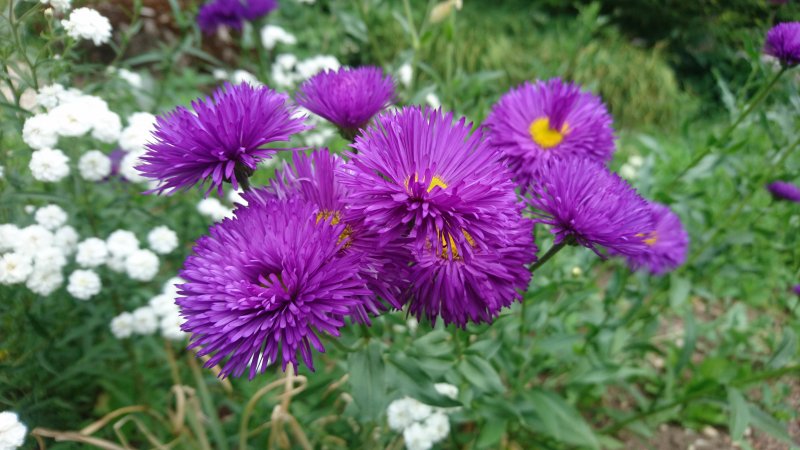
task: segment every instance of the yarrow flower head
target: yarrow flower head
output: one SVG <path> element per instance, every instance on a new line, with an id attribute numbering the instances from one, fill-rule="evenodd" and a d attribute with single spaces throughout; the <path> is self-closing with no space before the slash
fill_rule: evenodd
<path id="1" fill-rule="evenodd" d="M 269 365 L 280 361 L 284 371 L 289 363 L 297 367 L 299 353 L 304 363 L 313 370 L 312 350 L 325 351 L 319 334 L 337 336 L 349 311 L 371 294 L 359 273 L 362 257 L 359 253 L 341 251 L 345 244 L 341 238 L 345 230 L 344 223 L 335 223 L 332 217 L 318 219 L 316 206 L 299 200 L 252 203 L 246 208 L 240 208 L 233 219 L 226 219 L 210 229 L 210 234 L 199 239 L 194 249 L 195 254 L 187 258 L 180 276 L 187 281 L 181 285 L 177 302 L 186 320 L 182 327 L 184 331 L 193 333 L 191 347 L 199 347 L 198 356 L 211 355 L 205 367 L 212 367 L 227 358 L 221 370 L 221 376 L 239 376 L 247 370 L 251 379 L 258 373 L 263 373 Z"/>
<path id="2" fill-rule="evenodd" d="M 0 412 L 0 449 L 7 449 L 12 450 L 22 446 L 24 442 L 27 431 L 27 427 L 20 421 L 16 413 L 9 411 Z"/>
<path id="3" fill-rule="evenodd" d="M 319 73 L 308 80 L 300 86 L 297 98 L 298 104 L 333 123 L 340 129 L 345 137 L 350 139 L 369 122 L 372 117 L 392 103 L 395 96 L 395 85 L 391 76 L 385 74 L 379 67 L 365 66 L 356 68 L 342 67 L 335 71 L 331 70 Z"/>
<path id="4" fill-rule="evenodd" d="M 147 145 L 147 153 L 140 157 L 142 164 L 136 168 L 146 177 L 160 181 L 159 186 L 148 192 L 173 193 L 211 180 L 206 194 L 215 188 L 222 194 L 224 182 L 230 182 L 236 190 L 241 182 L 245 184 L 260 160 L 271 157 L 277 150 L 264 148 L 269 143 L 289 140 L 290 136 L 306 129 L 302 118 L 293 117 L 294 110 L 287 103 L 287 95 L 277 93 L 266 87 L 253 87 L 247 84 L 233 85 L 226 83 L 224 87 L 216 90 L 212 98 L 192 102 L 194 112 L 182 106 L 157 119 L 156 129 L 153 134 L 155 140 Z"/>
<path id="5" fill-rule="evenodd" d="M 764 52 L 769 55 L 773 56 L 779 60 L 783 66 L 788 67 L 797 66 L 800 62 L 800 22 L 787 22 L 777 24 L 768 31 L 764 47 Z"/>
<path id="6" fill-rule="evenodd" d="M 62 20 L 62 24 L 70 37 L 77 40 L 91 40 L 96 47 L 110 40 L 112 28 L 109 20 L 94 9 L 84 7 L 75 9 L 71 12 L 68 20 Z"/>
<path id="7" fill-rule="evenodd" d="M 489 129 L 488 137 L 491 147 L 500 151 L 513 173 L 519 186 L 526 187 L 536 175 L 539 166 L 553 156 L 577 155 L 603 162 L 610 160 L 615 149 L 612 117 L 599 97 L 581 89 L 580 85 L 564 82 L 557 78 L 547 81 L 527 82 L 503 95 L 493 107 L 484 125 Z"/>
<path id="8" fill-rule="evenodd" d="M 198 13 L 197 20 L 198 24 L 205 34 L 213 34 L 221 26 L 240 30 L 243 26 L 244 21 L 252 21 L 268 14 L 278 6 L 277 0 L 212 0 L 201 7 Z"/>
<path id="9" fill-rule="evenodd" d="M 537 221 L 551 226 L 551 231 L 555 236 L 555 243 L 575 243 L 588 247 L 600 255 L 598 247 L 604 247 L 613 253 L 628 256 L 639 256 L 647 250 L 646 237 L 655 229 L 649 205 L 630 185 L 599 162 L 579 157 L 552 158 L 541 166 L 539 180 L 531 185 L 529 203 L 534 208 Z"/>
<path id="10" fill-rule="evenodd" d="M 792 183 L 781 181 L 776 181 L 767 185 L 768 190 L 776 200 L 785 200 L 797 203 L 800 203 L 800 187 Z"/>
<path id="11" fill-rule="evenodd" d="M 656 203 L 650 203 L 650 211 L 654 227 L 652 231 L 644 235 L 644 241 L 647 247 L 643 253 L 629 256 L 628 263 L 632 269 L 645 268 L 655 275 L 659 275 L 674 269 L 685 262 L 689 239 L 688 235 L 681 222 L 679 217 L 666 206 Z"/>

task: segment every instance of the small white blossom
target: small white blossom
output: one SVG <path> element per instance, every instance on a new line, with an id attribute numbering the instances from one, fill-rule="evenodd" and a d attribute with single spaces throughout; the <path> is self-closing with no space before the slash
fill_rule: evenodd
<path id="1" fill-rule="evenodd" d="M 228 78 L 228 73 L 224 69 L 216 68 L 212 70 L 212 76 L 217 80 L 227 80 Z"/>
<path id="2" fill-rule="evenodd" d="M 390 428 L 396 431 L 402 431 L 414 422 L 410 412 L 411 406 L 415 400 L 408 397 L 404 397 L 390 403 L 387 409 L 387 414 L 388 424 Z"/>
<path id="3" fill-rule="evenodd" d="M 133 332 L 137 334 L 146 335 L 153 334 L 158 329 L 159 323 L 158 317 L 152 308 L 148 306 L 144 306 L 136 309 L 132 312 L 133 322 Z"/>
<path id="4" fill-rule="evenodd" d="M 91 237 L 79 243 L 77 247 L 76 261 L 80 266 L 90 268 L 98 267 L 106 262 L 108 258 L 108 250 L 105 241 L 95 237 Z"/>
<path id="5" fill-rule="evenodd" d="M 158 272 L 159 264 L 159 259 L 152 251 L 144 249 L 142 250 L 138 250 L 129 255 L 125 261 L 125 268 L 126 272 L 131 279 L 142 281 L 151 281 Z"/>
<path id="6" fill-rule="evenodd" d="M 0 413 L 0 449 L 7 450 L 13 450 L 23 445 L 27 431 L 27 429 L 25 425 L 19 421 L 17 414 L 9 411 Z"/>
<path id="7" fill-rule="evenodd" d="M 119 255 L 111 254 L 106 262 L 106 266 L 113 271 L 117 273 L 125 273 L 125 262 L 127 258 L 127 255 Z"/>
<path id="8" fill-rule="evenodd" d="M 127 154 L 121 159 L 119 173 L 130 182 L 141 183 L 148 181 L 148 179 L 141 174 L 135 167 L 142 164 L 141 157 L 145 155 L 145 151 L 134 151 Z"/>
<path id="9" fill-rule="evenodd" d="M 21 230 L 17 226 L 13 224 L 2 224 L 0 227 L 0 252 L 4 252 L 16 248 L 18 240 L 21 234 Z"/>
<path id="10" fill-rule="evenodd" d="M 33 292 L 42 296 L 47 296 L 51 294 L 63 284 L 64 277 L 60 270 L 56 271 L 52 270 L 41 270 L 35 269 L 26 282 L 26 287 Z"/>
<path id="11" fill-rule="evenodd" d="M 428 431 L 421 423 L 413 423 L 403 431 L 403 436 L 407 450 L 428 450 L 433 447 L 433 442 L 430 438 Z"/>
<path id="12" fill-rule="evenodd" d="M 208 198 L 201 200 L 198 204 L 198 212 L 203 215 L 211 218 L 215 221 L 219 221 L 230 215 L 233 211 L 231 209 L 224 206 L 222 204 L 218 199 L 212 198 Z"/>
<path id="13" fill-rule="evenodd" d="M 99 150 L 90 150 L 80 157 L 78 164 L 79 173 L 83 179 L 94 182 L 99 181 L 110 175 L 112 168 L 112 163 L 109 157 Z"/>
<path id="14" fill-rule="evenodd" d="M 412 400 L 409 405 L 409 412 L 413 420 L 417 421 L 421 421 L 425 419 L 431 415 L 434 409 L 429 405 L 427 405 L 415 399 L 410 399 Z"/>
<path id="15" fill-rule="evenodd" d="M 273 25 L 265 25 L 260 31 L 262 44 L 266 49 L 271 50 L 279 43 L 290 45 L 296 44 L 296 37 L 281 27 Z"/>
<path id="16" fill-rule="evenodd" d="M 175 299 L 178 294 L 178 289 L 177 285 L 183 284 L 187 281 L 179 277 L 174 277 L 167 280 L 162 289 L 162 293 L 167 296 L 171 299 Z"/>
<path id="17" fill-rule="evenodd" d="M 142 151 L 146 150 L 145 145 L 151 138 L 151 132 L 154 128 L 156 119 L 154 115 L 146 112 L 137 112 L 128 117 L 128 126 L 122 130 L 119 139 L 119 144 L 122 149 L 128 152 Z"/>
<path id="18" fill-rule="evenodd" d="M 644 164 L 644 159 L 642 156 L 638 155 L 633 155 L 628 159 L 628 163 L 632 166 L 636 168 L 641 168 Z"/>
<path id="19" fill-rule="evenodd" d="M 38 105 L 48 110 L 55 108 L 59 103 L 59 97 L 65 90 L 61 84 L 56 83 L 40 88 L 36 95 L 36 101 Z"/>
<path id="20" fill-rule="evenodd" d="M 73 227 L 66 225 L 55 231 L 54 236 L 53 244 L 61 250 L 66 255 L 71 255 L 76 250 L 79 237 L 77 233 Z"/>
<path id="21" fill-rule="evenodd" d="M 28 204 L 30 205 L 24 205 L 24 212 L 29 215 L 34 213 L 36 211 L 36 207 L 33 205 Z"/>
<path id="22" fill-rule="evenodd" d="M 178 244 L 178 235 L 172 230 L 165 226 L 159 226 L 150 231 L 147 237 L 150 248 L 158 254 L 168 254 L 177 248 Z"/>
<path id="23" fill-rule="evenodd" d="M 105 110 L 101 110 L 96 112 L 92 120 L 92 137 L 104 143 L 115 143 L 120 137 L 122 129 L 122 124 L 119 115 L 107 109 Z"/>
<path id="24" fill-rule="evenodd" d="M 140 244 L 134 233 L 128 230 L 118 229 L 111 233 L 106 240 L 106 244 L 111 255 L 120 256 L 126 257 L 138 250 Z"/>
<path id="25" fill-rule="evenodd" d="M 56 131 L 60 136 L 73 137 L 81 136 L 91 131 L 93 115 L 97 112 L 89 108 L 90 105 L 82 99 L 71 102 L 60 104 L 48 113 L 50 119 L 55 127 Z"/>
<path id="26" fill-rule="evenodd" d="M 450 424 L 447 415 L 441 412 L 436 412 L 429 417 L 424 421 L 423 426 L 427 434 L 427 437 L 434 443 L 438 442 L 446 438 L 450 431 Z"/>
<path id="27" fill-rule="evenodd" d="M 446 383 L 434 383 L 434 388 L 439 394 L 450 398 L 456 400 L 458 393 L 458 388 L 452 384 Z"/>
<path id="28" fill-rule="evenodd" d="M 0 255 L 0 284 L 8 285 L 20 283 L 24 282 L 29 277 L 33 270 L 32 262 L 29 256 L 15 252 Z"/>
<path id="29" fill-rule="evenodd" d="M 178 308 L 174 301 L 174 297 L 168 296 L 170 295 L 161 294 L 154 297 L 149 300 L 148 304 L 155 312 L 159 317 L 162 317 L 173 314 Z"/>
<path id="30" fill-rule="evenodd" d="M 124 339 L 129 337 L 133 334 L 134 328 L 134 319 L 132 314 L 128 312 L 124 312 L 113 318 L 110 323 L 110 328 L 113 335 L 118 339 Z"/>
<path id="31" fill-rule="evenodd" d="M 37 271 L 60 271 L 67 263 L 67 258 L 60 248 L 56 247 L 46 247 L 38 250 L 33 256 L 34 270 Z"/>
<path id="32" fill-rule="evenodd" d="M 320 72 L 327 70 L 335 70 L 339 69 L 341 65 L 335 57 L 330 55 L 318 55 L 296 63 L 296 72 L 301 80 L 306 80 Z"/>
<path id="33" fill-rule="evenodd" d="M 411 83 L 413 75 L 413 69 L 411 65 L 406 63 L 401 65 L 397 73 L 399 81 L 406 87 L 409 87 Z"/>
<path id="34" fill-rule="evenodd" d="M 142 75 L 124 68 L 121 68 L 116 71 L 117 76 L 121 79 L 125 81 L 133 87 L 137 89 L 141 89 L 143 85 Z"/>
<path id="35" fill-rule="evenodd" d="M 70 169 L 68 164 L 69 159 L 61 150 L 45 148 L 33 152 L 29 166 L 34 179 L 44 182 L 57 182 L 69 175 Z"/>
<path id="36" fill-rule="evenodd" d="M 187 335 L 181 328 L 182 318 L 178 313 L 165 316 L 161 319 L 159 324 L 162 336 L 166 339 L 176 341 L 185 339 Z"/>
<path id="37" fill-rule="evenodd" d="M 619 175 L 623 178 L 630 180 L 636 179 L 638 175 L 638 169 L 627 163 L 624 163 L 619 170 Z"/>
<path id="38" fill-rule="evenodd" d="M 21 230 L 14 247 L 16 251 L 28 255 L 34 255 L 38 250 L 52 246 L 54 241 L 54 234 L 37 223 L 24 228 Z"/>
<path id="39" fill-rule="evenodd" d="M 76 270 L 69 276 L 67 290 L 74 298 L 81 300 L 87 300 L 99 293 L 102 287 L 101 281 L 99 277 L 94 271 L 88 270 Z"/>
<path id="40" fill-rule="evenodd" d="M 431 92 L 426 95 L 425 100 L 426 103 L 433 108 L 438 108 L 442 105 L 439 99 L 435 94 Z"/>
<path id="41" fill-rule="evenodd" d="M 52 231 L 57 229 L 65 224 L 67 220 L 67 214 L 62 208 L 54 204 L 48 205 L 38 209 L 35 214 L 35 221 L 45 228 Z"/>
<path id="42" fill-rule="evenodd" d="M 32 148 L 37 150 L 54 147 L 58 141 L 58 135 L 57 128 L 54 122 L 48 114 L 38 114 L 26 119 L 24 124 L 22 136 L 25 143 Z"/>
<path id="43" fill-rule="evenodd" d="M 262 84 L 255 75 L 251 73 L 244 70 L 235 70 L 231 76 L 231 80 L 233 84 L 240 84 L 245 83 L 249 84 L 253 86 L 258 86 Z"/>
<path id="44" fill-rule="evenodd" d="M 91 40 L 97 46 L 110 41 L 112 28 L 109 20 L 94 9 L 84 7 L 73 10 L 70 15 L 68 20 L 62 20 L 62 25 L 65 29 L 70 37 L 77 40 Z"/>

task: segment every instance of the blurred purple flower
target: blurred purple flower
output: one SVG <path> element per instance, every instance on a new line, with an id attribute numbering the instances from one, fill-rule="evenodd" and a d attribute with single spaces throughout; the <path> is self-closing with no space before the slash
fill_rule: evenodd
<path id="1" fill-rule="evenodd" d="M 776 57 L 784 66 L 791 67 L 800 64 L 800 22 L 786 22 L 777 24 L 768 31 L 765 42 L 764 48 L 764 52 L 769 55 Z"/>
<path id="2" fill-rule="evenodd" d="M 628 265 L 634 270 L 645 267 L 653 274 L 658 275 L 671 271 L 685 262 L 689 241 L 688 235 L 681 222 L 679 217 L 666 206 L 656 203 L 650 203 L 650 210 L 654 226 L 653 230 L 645 235 L 644 243 L 648 245 L 646 251 L 640 254 L 628 256 Z"/>
<path id="3" fill-rule="evenodd" d="M 797 203 L 800 203 L 800 187 L 792 183 L 781 181 L 776 181 L 767 185 L 768 190 L 776 200 L 785 200 Z"/>
<path id="4" fill-rule="evenodd" d="M 276 9 L 278 5 L 277 0 L 212 0 L 201 7 L 197 16 L 197 22 L 203 32 L 207 34 L 213 34 L 220 26 L 241 30 L 245 20 L 250 21 L 254 21 Z"/>
<path id="5" fill-rule="evenodd" d="M 224 182 L 230 182 L 236 190 L 240 182 L 251 175 L 260 161 L 273 155 L 277 150 L 263 147 L 268 144 L 281 141 L 288 141 L 292 135 L 308 128 L 302 118 L 294 117 L 295 110 L 287 104 L 287 96 L 273 91 L 265 87 L 253 87 L 245 83 L 233 86 L 227 83 L 223 88 L 218 88 L 213 94 L 213 100 L 209 98 L 192 102 L 193 111 L 181 106 L 169 113 L 158 117 L 153 135 L 155 140 L 147 145 L 147 152 L 140 159 L 144 162 L 136 168 L 146 177 L 160 181 L 159 186 L 149 192 L 154 192 L 171 194 L 211 180 L 206 195 L 215 187 L 221 195 Z"/>
<path id="6" fill-rule="evenodd" d="M 615 149 L 614 135 L 611 116 L 599 97 L 587 91 L 582 91 L 579 85 L 565 82 L 556 78 L 548 81 L 527 82 L 503 95 L 493 107 L 484 125 L 489 130 L 488 137 L 490 146 L 500 151 L 513 173 L 519 186 L 525 188 L 535 177 L 539 166 L 550 158 L 556 156 L 576 155 L 603 162 L 610 160 Z"/>
<path id="7" fill-rule="evenodd" d="M 800 284 L 793 286 L 793 292 L 799 296 L 800 296 Z"/>

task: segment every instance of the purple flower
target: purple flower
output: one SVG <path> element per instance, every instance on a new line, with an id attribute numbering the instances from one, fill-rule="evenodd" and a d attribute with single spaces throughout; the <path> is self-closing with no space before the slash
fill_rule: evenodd
<path id="1" fill-rule="evenodd" d="M 767 188 L 772 195 L 777 200 L 786 200 L 797 203 L 800 203 L 800 187 L 788 182 L 776 181 L 767 185 Z"/>
<path id="2" fill-rule="evenodd" d="M 325 352 L 319 335 L 337 336 L 350 309 L 363 302 L 370 292 L 359 274 L 362 257 L 360 253 L 341 251 L 345 245 L 341 238 L 346 225 L 318 219 L 315 206 L 299 200 L 257 203 L 238 209 L 235 218 L 224 220 L 210 229 L 210 234 L 197 240 L 193 255 L 187 258 L 180 276 L 187 281 L 179 287 L 179 297 L 176 301 L 185 319 L 181 329 L 193 333 L 190 348 L 199 347 L 198 356 L 212 355 L 205 367 L 212 367 L 227 358 L 221 370 L 221 376 L 239 376 L 249 367 L 249 379 L 279 360 L 283 369 L 290 363 L 297 367 L 299 352 L 304 363 L 314 371 L 311 349 Z"/>
<path id="3" fill-rule="evenodd" d="M 557 78 L 547 81 L 527 82 L 503 95 L 493 107 L 484 125 L 489 129 L 488 137 L 491 147 L 500 151 L 515 176 L 519 187 L 525 187 L 535 178 L 538 167 L 553 156 L 576 155 L 603 162 L 610 160 L 615 149 L 614 134 L 612 127 L 612 118 L 599 97 L 580 89 L 579 85 L 564 82 Z"/>
<path id="4" fill-rule="evenodd" d="M 800 296 L 800 284 L 793 286 L 793 292 L 799 296 Z"/>
<path id="5" fill-rule="evenodd" d="M 356 218 L 351 216 L 346 208 L 347 191 L 339 179 L 344 160 L 324 148 L 307 155 L 301 152 L 295 152 L 292 166 L 286 164 L 283 169 L 277 172 L 270 186 L 243 194 L 243 198 L 250 204 L 264 204 L 277 199 L 300 199 L 316 206 L 315 214 L 318 220 L 329 219 L 335 224 L 343 223 L 345 227 L 342 237 L 344 244 L 342 251 L 346 253 L 359 253 L 364 256 L 359 272 L 373 293 L 363 304 L 355 305 L 350 315 L 360 322 L 369 322 L 368 313 L 377 314 L 386 309 L 379 299 L 385 300 L 395 308 L 402 308 L 403 294 L 408 284 L 408 263 L 411 258 L 403 240 L 398 239 L 390 240 L 385 236 L 367 228 Z"/>
<path id="6" fill-rule="evenodd" d="M 537 221 L 552 226 L 551 233 L 555 234 L 555 243 L 572 240 L 599 253 L 597 246 L 605 247 L 612 253 L 628 256 L 639 256 L 647 250 L 646 235 L 655 229 L 649 205 L 627 182 L 608 170 L 602 163 L 584 158 L 571 156 L 562 158 L 551 158 L 540 166 L 540 179 L 531 185 L 529 202 L 536 211 Z"/>
<path id="7" fill-rule="evenodd" d="M 477 248 L 469 262 L 457 254 L 453 257 L 448 256 L 452 242 L 436 243 L 415 251 L 415 261 L 411 268 L 412 285 L 409 312 L 420 318 L 425 315 L 434 325 L 437 317 L 441 316 L 445 324 L 453 323 L 463 328 L 469 320 L 476 323 L 490 322 L 498 315 L 501 309 L 522 298 L 522 292 L 526 291 L 532 274 L 526 265 L 535 262 L 537 249 L 533 237 L 533 221 L 522 216 L 517 207 L 517 215 L 497 228 L 496 233 L 502 236 L 503 244 L 495 244 L 488 248 Z"/>
<path id="8" fill-rule="evenodd" d="M 468 260 L 476 248 L 488 249 L 493 238 L 503 238 L 497 232 L 499 227 L 515 214 L 516 197 L 509 173 L 498 161 L 496 153 L 487 148 L 479 133 L 472 134 L 470 124 L 463 118 L 453 124 L 453 114 L 427 108 L 405 107 L 400 112 L 377 115 L 376 122 L 359 135 L 352 146 L 356 151 L 342 171 L 342 182 L 350 191 L 349 201 L 351 213 L 361 219 L 366 227 L 382 234 L 407 237 L 413 240 L 418 248 L 445 240 L 452 242 L 446 252 L 452 259 L 456 254 Z"/>
<path id="9" fill-rule="evenodd" d="M 158 117 L 153 135 L 155 141 L 147 144 L 148 151 L 141 159 L 144 163 L 136 168 L 146 177 L 160 181 L 159 186 L 148 192 L 154 192 L 171 194 L 179 190 L 186 190 L 196 184 L 203 184 L 210 179 L 206 195 L 216 187 L 221 195 L 223 182 L 230 182 L 235 189 L 254 172 L 259 161 L 273 155 L 277 150 L 264 148 L 266 144 L 289 140 L 291 135 L 308 128 L 301 118 L 294 117 L 294 109 L 287 105 L 287 96 L 273 91 L 265 87 L 253 87 L 247 84 L 233 85 L 226 83 L 224 87 L 216 90 L 213 95 L 213 99 L 197 100 L 192 103 L 193 111 L 181 106 L 166 115 Z"/>
<path id="10" fill-rule="evenodd" d="M 765 42 L 764 48 L 764 52 L 769 55 L 776 57 L 784 66 L 791 67 L 800 64 L 800 22 L 786 22 L 777 24 L 768 31 Z"/>
<path id="11" fill-rule="evenodd" d="M 198 13 L 197 20 L 198 24 L 205 34 L 213 34 L 221 26 L 241 30 L 244 20 L 251 21 L 256 20 L 274 10 L 278 6 L 276 0 L 213 0 L 201 7 Z"/>
<path id="12" fill-rule="evenodd" d="M 659 275 L 672 270 L 684 263 L 689 243 L 688 235 L 681 222 L 679 217 L 666 206 L 656 203 L 650 203 L 650 211 L 654 227 L 652 231 L 646 234 L 644 241 L 647 247 L 644 253 L 628 256 L 628 264 L 634 270 L 645 266 L 652 274 Z"/>
<path id="13" fill-rule="evenodd" d="M 335 71 L 325 71 L 314 76 L 300 86 L 297 97 L 297 103 L 334 124 L 341 129 L 344 136 L 350 138 L 368 123 L 373 116 L 394 102 L 395 92 L 394 80 L 377 67 L 365 66 L 356 68 L 343 67 Z"/>

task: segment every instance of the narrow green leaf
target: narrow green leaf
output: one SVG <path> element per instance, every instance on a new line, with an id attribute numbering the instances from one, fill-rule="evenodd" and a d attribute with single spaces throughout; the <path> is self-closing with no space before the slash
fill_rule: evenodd
<path id="1" fill-rule="evenodd" d="M 351 393 L 355 403 L 358 407 L 361 420 L 375 421 L 380 417 L 386 405 L 386 375 L 385 366 L 382 356 L 382 343 L 373 339 L 364 350 L 356 353 L 351 353 L 348 358 L 348 367 L 350 371 L 350 383 L 352 387 Z"/>
<path id="2" fill-rule="evenodd" d="M 729 386 L 727 390 L 729 407 L 729 432 L 733 441 L 737 441 L 741 440 L 744 431 L 750 421 L 750 414 L 747 402 L 744 397 L 738 389 Z"/>
<path id="3" fill-rule="evenodd" d="M 793 443 L 791 436 L 788 434 L 787 427 L 779 422 L 773 417 L 762 410 L 755 405 L 750 403 L 748 408 L 752 423 L 755 427 L 777 439 L 778 439 L 787 443 Z"/>
<path id="4" fill-rule="evenodd" d="M 588 424 L 575 408 L 554 392 L 538 390 L 534 390 L 527 393 L 526 397 L 532 404 L 534 410 L 541 421 L 543 429 L 539 431 L 549 435 L 561 442 L 577 446 L 599 449 L 600 445 L 596 435 Z"/>
<path id="5" fill-rule="evenodd" d="M 771 369 L 776 369 L 784 366 L 789 361 L 794 360 L 794 356 L 796 355 L 798 346 L 796 334 L 789 327 L 785 327 L 784 330 L 783 337 L 775 353 L 767 364 L 767 367 Z"/>
<path id="6" fill-rule="evenodd" d="M 473 387 L 480 391 L 485 391 L 498 393 L 504 391 L 505 389 L 496 370 L 492 367 L 490 363 L 478 355 L 467 355 L 465 359 L 460 362 L 458 366 L 458 370 Z"/>

